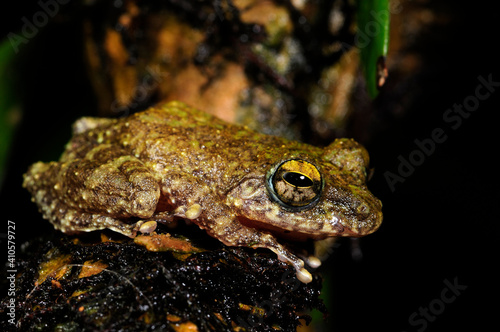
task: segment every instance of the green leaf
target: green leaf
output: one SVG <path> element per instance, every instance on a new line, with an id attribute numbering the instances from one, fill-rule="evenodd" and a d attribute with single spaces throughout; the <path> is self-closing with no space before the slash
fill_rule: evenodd
<path id="1" fill-rule="evenodd" d="M 365 78 L 368 92 L 371 98 L 375 98 L 378 94 L 379 89 L 384 83 L 387 76 L 387 71 L 385 61 L 387 54 L 389 38 L 389 23 L 390 19 L 389 0 L 358 0 L 357 17 L 357 24 L 356 45 L 360 50 L 361 63 Z"/>

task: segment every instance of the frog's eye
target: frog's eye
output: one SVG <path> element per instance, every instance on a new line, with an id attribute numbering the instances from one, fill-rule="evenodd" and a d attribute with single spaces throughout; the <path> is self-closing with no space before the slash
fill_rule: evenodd
<path id="1" fill-rule="evenodd" d="M 303 160 L 288 160 L 279 165 L 274 171 L 269 174 L 266 184 L 271 197 L 276 201 L 286 208 L 292 210 L 301 210 L 311 208 L 319 199 L 322 188 L 322 179 L 319 170 L 312 164 Z"/>

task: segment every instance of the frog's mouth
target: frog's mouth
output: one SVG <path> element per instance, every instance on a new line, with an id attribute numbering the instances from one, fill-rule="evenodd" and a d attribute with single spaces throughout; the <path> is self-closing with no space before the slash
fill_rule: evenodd
<path id="1" fill-rule="evenodd" d="M 319 240 L 327 238 L 333 236 L 323 233 L 306 232 L 302 232 L 299 230 L 293 230 L 286 229 L 256 220 L 249 219 L 245 217 L 238 217 L 239 222 L 245 226 L 269 233 L 279 238 L 284 239 L 288 241 L 300 242 L 305 241 L 310 239 L 315 240 Z M 343 234 L 341 235 L 338 236 L 343 236 Z"/>

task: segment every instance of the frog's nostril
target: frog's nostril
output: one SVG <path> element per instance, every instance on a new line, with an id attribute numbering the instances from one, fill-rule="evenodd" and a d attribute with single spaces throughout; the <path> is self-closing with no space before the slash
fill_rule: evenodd
<path id="1" fill-rule="evenodd" d="M 368 217 L 370 213 L 370 209 L 368 205 L 365 203 L 360 203 L 356 208 L 356 212 L 358 216 L 359 219 L 359 217 L 363 218 L 363 219 Z"/>

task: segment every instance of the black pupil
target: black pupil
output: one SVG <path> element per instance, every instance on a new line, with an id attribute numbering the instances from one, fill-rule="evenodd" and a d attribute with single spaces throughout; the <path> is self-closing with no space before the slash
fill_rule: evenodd
<path id="1" fill-rule="evenodd" d="M 290 184 L 297 187 L 309 187 L 313 186 L 313 181 L 308 177 L 302 174 L 294 172 L 285 172 L 287 173 L 283 174 L 283 179 Z"/>

